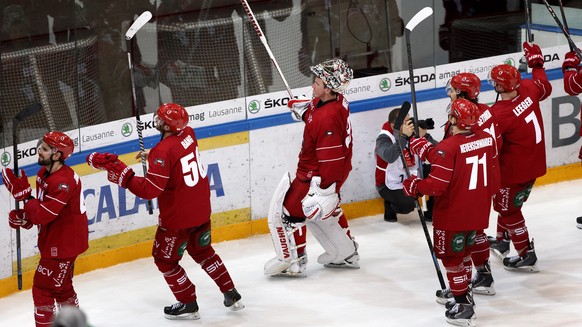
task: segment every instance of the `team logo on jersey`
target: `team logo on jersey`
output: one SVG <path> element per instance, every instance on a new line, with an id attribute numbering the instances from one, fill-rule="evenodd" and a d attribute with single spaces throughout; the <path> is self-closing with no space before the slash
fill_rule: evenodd
<path id="1" fill-rule="evenodd" d="M 69 191 L 69 187 L 68 184 L 62 183 L 59 184 L 57 189 L 60 190 L 67 192 Z"/>
<path id="2" fill-rule="evenodd" d="M 386 92 L 389 90 L 390 90 L 391 86 L 392 83 L 390 79 L 386 78 L 382 78 L 379 83 L 379 87 L 381 91 Z"/>
<path id="3" fill-rule="evenodd" d="M 157 166 L 164 167 L 165 165 L 165 160 L 164 160 L 160 158 L 156 158 L 153 163 L 155 165 L 159 165 Z"/>
<path id="4" fill-rule="evenodd" d="M 460 252 L 463 250 L 465 242 L 465 238 L 462 232 L 454 235 L 451 241 L 451 248 L 453 252 Z"/>
<path id="5" fill-rule="evenodd" d="M 200 246 L 204 247 L 209 245 L 211 241 L 211 235 L 209 230 L 200 235 L 198 242 Z"/>
<path id="6" fill-rule="evenodd" d="M 248 105 L 248 111 L 253 114 L 259 113 L 261 105 L 259 101 L 257 100 L 252 100 Z"/>
<path id="7" fill-rule="evenodd" d="M 121 128 L 121 134 L 125 137 L 127 137 L 131 135 L 133 131 L 133 127 L 132 124 L 128 123 L 124 123 Z"/>
<path id="8" fill-rule="evenodd" d="M 442 157 L 440 158 L 444 158 L 446 154 L 446 152 L 442 150 L 437 150 L 436 153 L 438 155 Z"/>
<path id="9" fill-rule="evenodd" d="M 1 165 L 5 167 L 9 165 L 11 161 L 11 157 L 10 153 L 6 152 L 3 152 L 0 158 Z"/>
<path id="10" fill-rule="evenodd" d="M 325 134 L 323 135 L 328 136 L 332 136 L 333 135 L 333 131 L 327 131 L 323 133 Z"/>

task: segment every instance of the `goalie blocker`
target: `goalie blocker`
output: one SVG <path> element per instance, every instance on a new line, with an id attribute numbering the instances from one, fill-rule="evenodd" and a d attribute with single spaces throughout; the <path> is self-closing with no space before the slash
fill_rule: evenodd
<path id="1" fill-rule="evenodd" d="M 273 196 L 268 213 L 268 224 L 271 236 L 276 253 L 276 257 L 270 260 L 265 264 L 264 273 L 269 276 L 282 276 L 303 277 L 307 262 L 307 255 L 304 250 L 305 246 L 305 225 L 309 230 L 326 251 L 318 257 L 318 263 L 322 264 L 327 267 L 354 268 L 359 268 L 358 260 L 357 245 L 339 224 L 339 217 L 343 214 L 339 205 L 339 198 L 335 190 L 335 184 L 325 189 L 318 188 L 320 180 L 317 176 L 311 180 L 309 191 L 302 202 L 304 214 L 312 218 L 308 219 L 301 217 L 291 217 L 288 211 L 283 206 L 284 199 L 291 185 L 289 174 L 287 172 L 281 180 Z"/>

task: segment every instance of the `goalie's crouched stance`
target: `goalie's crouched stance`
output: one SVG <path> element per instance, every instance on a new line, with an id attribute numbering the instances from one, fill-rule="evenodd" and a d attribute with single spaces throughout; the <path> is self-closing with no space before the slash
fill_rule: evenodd
<path id="1" fill-rule="evenodd" d="M 276 252 L 276 257 L 267 262 L 264 269 L 265 275 L 272 276 L 303 276 L 307 263 L 306 242 L 306 229 L 308 228 L 326 251 L 318 257 L 318 262 L 329 268 L 359 268 L 359 256 L 357 252 L 357 244 L 351 237 L 346 217 L 339 206 L 340 200 L 336 190 L 335 183 L 324 189 L 320 189 L 320 177 L 315 177 L 308 181 L 302 181 L 297 178 L 291 183 L 289 175 L 285 174 L 278 186 L 271 201 L 268 216 L 268 223 L 272 239 Z"/>

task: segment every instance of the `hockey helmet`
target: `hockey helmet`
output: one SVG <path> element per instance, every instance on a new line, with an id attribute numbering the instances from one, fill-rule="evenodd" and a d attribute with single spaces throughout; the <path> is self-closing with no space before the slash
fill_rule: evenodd
<path id="1" fill-rule="evenodd" d="M 189 121 L 189 116 L 187 112 L 184 107 L 178 104 L 172 103 L 166 103 L 157 108 L 156 117 L 168 125 L 173 133 L 177 133 L 184 129 L 187 125 Z"/>
<path id="2" fill-rule="evenodd" d="M 490 84 L 495 87 L 498 85 L 502 87 L 504 92 L 510 92 L 515 90 L 520 86 L 521 76 L 517 68 L 507 64 L 502 64 L 497 66 L 496 66 L 490 71 L 488 80 Z"/>
<path id="3" fill-rule="evenodd" d="M 53 153 L 62 152 L 61 159 L 63 161 L 69 157 L 73 153 L 74 149 L 74 142 L 69 136 L 64 133 L 56 131 L 52 131 L 54 132 L 49 132 L 44 135 L 42 140 L 48 144 L 52 149 Z"/>
<path id="4" fill-rule="evenodd" d="M 460 129 L 467 130 L 471 130 L 472 126 L 476 124 L 479 117 L 479 109 L 477 105 L 469 100 L 460 98 L 453 101 L 450 105 L 450 110 L 449 115 L 456 118 L 456 124 Z"/>
<path id="5" fill-rule="evenodd" d="M 448 94 L 449 90 L 453 91 L 457 94 L 460 94 L 462 92 L 466 92 L 468 99 L 476 99 L 480 92 L 481 81 L 475 74 L 471 73 L 459 73 L 451 78 L 447 84 L 446 89 Z"/>
<path id="6" fill-rule="evenodd" d="M 343 60 L 334 58 L 335 59 L 329 59 L 317 65 L 310 67 L 311 71 L 324 82 L 325 86 L 335 92 L 340 93 L 346 90 L 353 77 L 353 71 Z"/>

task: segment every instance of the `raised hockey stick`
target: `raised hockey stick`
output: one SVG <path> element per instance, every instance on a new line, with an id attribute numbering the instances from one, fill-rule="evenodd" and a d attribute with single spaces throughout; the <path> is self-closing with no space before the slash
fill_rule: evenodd
<path id="1" fill-rule="evenodd" d="M 18 176 L 19 172 L 18 157 L 18 144 L 19 140 L 18 135 L 18 130 L 19 124 L 27 118 L 39 112 L 42 108 L 39 103 L 35 103 L 26 107 L 15 116 L 12 121 L 12 131 L 13 149 L 14 173 Z M 16 243 L 17 265 L 17 278 L 18 290 L 22 290 L 22 270 L 21 249 L 21 245 L 20 228 L 16 228 Z M 15 209 L 19 211 L 19 201 L 15 199 Z"/>
<path id="2" fill-rule="evenodd" d="M 136 126 L 141 154 L 141 160 L 144 176 L 145 177 L 147 173 L 147 169 L 146 160 L 144 152 L 145 150 L 142 132 L 144 128 L 144 125 L 140 118 L 140 113 L 137 107 L 137 100 L 133 65 L 132 61 L 133 43 L 133 39 L 136 33 L 153 17 L 150 11 L 144 11 L 134 22 L 129 28 L 125 35 L 127 55 L 130 73 L 130 77 L 132 92 L 132 105 L 135 112 L 136 120 Z M 149 214 L 153 214 L 153 205 L 152 200 L 148 200 L 147 205 Z"/>
<path id="3" fill-rule="evenodd" d="M 574 41 L 571 38 L 569 33 L 565 28 L 563 24 L 560 21 L 552 7 L 551 7 L 547 1 L 548 0 L 543 0 L 544 3 L 547 9 L 556 22 L 558 26 L 562 31 L 568 42 L 571 49 L 576 52 L 577 56 L 582 60 L 582 54 L 580 50 L 576 45 Z"/>
<path id="4" fill-rule="evenodd" d="M 266 50 L 273 64 L 277 70 L 282 79 L 290 98 L 294 98 L 290 87 L 280 68 L 280 67 L 273 54 L 265 36 L 252 11 L 247 1 L 245 0 L 241 0 L 241 3 L 250 21 L 253 26 L 255 31 Z"/>
<path id="5" fill-rule="evenodd" d="M 405 37 L 406 41 L 408 62 L 409 70 L 409 76 L 411 91 L 412 105 L 414 118 L 417 120 L 419 119 L 417 111 L 417 105 L 414 82 L 414 77 L 411 46 L 410 38 L 410 34 L 415 27 L 424 20 L 430 16 L 433 12 L 432 8 L 426 7 L 421 10 L 406 24 L 405 29 Z M 415 131 L 416 135 L 420 135 L 419 130 L 418 124 L 415 124 Z M 420 177 L 422 178 L 422 168 L 419 172 Z"/>
<path id="6" fill-rule="evenodd" d="M 529 0 L 525 0 L 524 4 L 525 10 L 524 9 L 525 14 L 526 24 L 525 23 L 526 29 L 526 40 L 530 45 L 533 41 L 533 36 L 531 30 L 531 23 L 530 6 L 530 2 Z M 518 70 L 523 73 L 527 72 L 528 64 L 527 65 L 527 60 L 524 53 L 524 56 L 521 57 L 519 61 L 519 65 Z"/>
<path id="7" fill-rule="evenodd" d="M 565 30 L 568 34 L 570 34 L 569 29 L 566 18 L 563 5 L 561 0 L 558 0 L 559 5 L 562 18 L 562 20 Z M 571 46 L 573 45 L 569 43 L 570 51 L 574 51 L 574 48 Z"/>
<path id="8" fill-rule="evenodd" d="M 446 289 L 446 285 L 444 279 L 441 269 L 435 254 L 433 244 L 425 221 L 424 214 L 419 202 L 415 199 L 415 204 L 418 214 L 420 218 L 423 230 L 430 252 L 431 256 L 439 281 L 441 289 Z M 399 132 L 404 120 L 410 109 L 411 105 L 410 103 L 405 101 L 402 105 L 399 112 L 394 124 L 394 128 L 395 134 Z M 411 176 L 406 161 L 401 143 L 399 142 L 400 157 L 407 177 L 408 178 Z M 419 162 L 419 171 L 421 171 L 423 166 Z"/>

